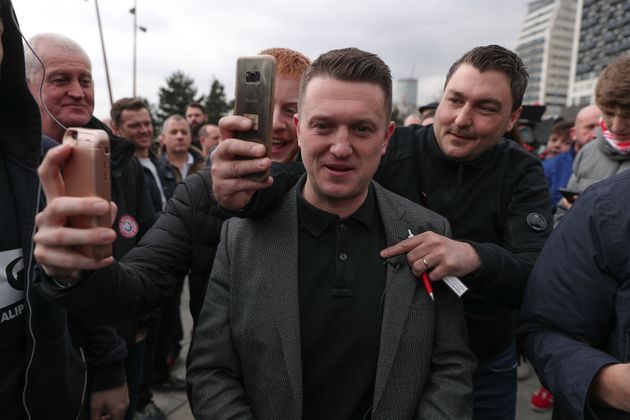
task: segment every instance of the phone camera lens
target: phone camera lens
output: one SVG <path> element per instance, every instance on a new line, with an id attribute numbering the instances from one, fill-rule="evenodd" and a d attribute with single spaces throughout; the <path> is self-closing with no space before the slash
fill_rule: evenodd
<path id="1" fill-rule="evenodd" d="M 245 78 L 247 83 L 258 83 L 260 80 L 260 73 L 257 71 L 252 71 L 250 72 L 246 72 L 246 76 Z"/>

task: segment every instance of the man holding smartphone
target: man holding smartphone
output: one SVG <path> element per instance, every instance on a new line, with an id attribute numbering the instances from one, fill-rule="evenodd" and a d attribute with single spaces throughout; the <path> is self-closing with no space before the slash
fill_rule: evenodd
<path id="1" fill-rule="evenodd" d="M 43 134 L 56 142 L 61 142 L 65 129 L 72 126 L 105 130 L 110 137 L 112 201 L 117 211 L 113 225 L 116 230 L 102 228 L 108 242 L 113 242 L 113 256 L 104 260 L 119 259 L 134 246 L 154 221 L 155 215 L 145 185 L 141 166 L 135 157 L 133 144 L 112 134 L 110 129 L 92 115 L 94 108 L 94 88 L 91 73 L 91 62 L 84 50 L 75 42 L 68 38 L 55 34 L 39 34 L 28 40 L 34 51 L 27 50 L 25 57 L 25 67 L 28 86 L 39 106 Z M 141 372 L 141 363 L 144 352 L 145 325 L 138 321 L 121 323 L 117 331 L 126 340 L 126 346 L 111 328 L 70 318 L 71 329 L 74 333 L 73 340 L 77 345 L 85 348 L 90 376 L 90 411 L 93 418 L 109 413 L 113 419 L 123 419 L 131 396 L 131 410 L 132 414 Z M 67 145 L 60 145 L 50 149 L 47 153 L 59 154 L 67 158 L 72 151 Z M 101 215 L 110 212 L 109 205 L 94 208 Z M 35 236 L 35 242 L 40 235 L 46 237 L 47 229 L 40 229 Z M 89 259 L 76 251 L 71 251 L 76 259 Z M 65 223 L 66 217 L 55 220 L 57 225 Z M 68 279 L 60 276 L 58 280 L 66 284 Z M 63 187 L 55 192 L 63 192 Z M 70 271 L 63 273 L 71 276 Z M 40 97 L 40 86 L 43 92 Z"/>
<path id="2" fill-rule="evenodd" d="M 448 236 L 449 228 L 445 219 L 371 182 L 395 126 L 389 119 L 391 111 L 391 76 L 388 67 L 376 55 L 351 48 L 327 52 L 314 61 L 301 80 L 298 114 L 294 117 L 301 153 L 307 173 L 290 192 L 283 197 L 277 210 L 260 220 L 234 219 L 226 220 L 192 349 L 188 374 L 194 412 L 198 418 L 250 417 L 265 419 L 281 418 L 328 419 L 366 418 L 381 419 L 444 418 L 466 419 L 471 417 L 473 356 L 467 348 L 462 306 L 456 295 L 441 284 L 436 289 L 436 301 L 432 300 L 404 263 L 393 261 L 385 266 L 377 252 L 412 233 L 433 230 Z"/>
<path id="3" fill-rule="evenodd" d="M 99 199 L 86 199 L 72 200 L 59 193 L 59 170 L 67 155 L 52 149 L 45 158 L 40 171 L 48 201 L 60 204 L 46 208 L 39 218 L 39 229 L 48 233 L 36 237 L 37 259 L 51 276 L 65 278 L 77 283 L 75 287 L 63 289 L 47 276 L 42 276 L 41 291 L 65 306 L 74 313 L 91 320 L 107 321 L 134 318 L 148 312 L 171 297 L 182 280 L 188 275 L 190 287 L 190 309 L 195 325 L 201 307 L 211 266 L 220 236 L 221 226 L 227 215 L 211 215 L 211 209 L 218 207 L 212 194 L 210 171 L 206 168 L 183 180 L 166 206 L 164 212 L 137 247 L 122 259 L 112 263 L 111 260 L 97 261 L 85 259 L 67 250 L 70 243 L 99 243 L 111 241 L 111 237 L 103 237 L 104 232 L 89 230 L 71 233 L 66 227 L 52 222 L 69 214 L 95 214 L 99 212 L 93 205 L 99 203 Z M 274 56 L 277 62 L 274 100 L 271 160 L 282 162 L 293 162 L 298 152 L 296 128 L 293 124 L 293 116 L 297 111 L 300 78 L 309 64 L 308 58 L 296 51 L 284 48 L 272 48 L 260 53 Z M 88 309 L 85 304 L 87 299 L 91 304 Z"/>
<path id="4" fill-rule="evenodd" d="M 528 76 L 522 61 L 515 53 L 497 45 L 475 47 L 456 60 L 447 74 L 443 96 L 437 108 L 433 125 L 396 128 L 374 179 L 385 187 L 446 217 L 453 228 L 453 239 L 431 232 L 421 233 L 381 252 L 383 259 L 405 254 L 417 277 L 429 270 L 430 279 L 436 282 L 449 275 L 460 277 L 470 290 L 463 296 L 471 347 L 479 362 L 474 378 L 475 418 L 515 418 L 517 382 L 516 371 L 517 360 L 514 325 L 529 273 L 551 229 L 550 201 L 540 161 L 513 142 L 501 137 L 518 121 Z M 243 175 L 267 169 L 271 164 L 261 147 L 234 139 L 223 139 L 212 156 L 213 192 L 224 209 L 238 210 L 238 216 L 267 214 L 299 177 L 300 168 L 272 168 L 272 176 L 264 183 L 249 181 Z M 237 130 L 248 122 L 229 120 L 221 128 Z M 234 156 L 244 156 L 256 159 L 238 160 Z"/>

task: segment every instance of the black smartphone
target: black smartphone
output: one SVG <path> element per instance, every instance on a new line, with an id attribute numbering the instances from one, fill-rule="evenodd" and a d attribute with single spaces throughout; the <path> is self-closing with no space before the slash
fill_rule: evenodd
<path id="1" fill-rule="evenodd" d="M 246 132 L 237 132 L 236 137 L 240 139 L 260 143 L 266 146 L 266 156 L 269 157 L 271 148 L 273 116 L 273 103 L 276 62 L 274 56 L 264 55 L 247 57 L 240 57 L 237 61 L 235 97 L 235 115 L 245 116 L 253 122 L 253 128 Z M 268 178 L 269 172 L 267 171 L 246 176 L 250 179 L 263 182 Z"/>

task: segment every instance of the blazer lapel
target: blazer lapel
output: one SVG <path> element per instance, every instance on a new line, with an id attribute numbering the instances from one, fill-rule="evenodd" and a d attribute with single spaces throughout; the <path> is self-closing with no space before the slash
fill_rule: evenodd
<path id="1" fill-rule="evenodd" d="M 387 274 L 380 342 L 374 393 L 373 408 L 375 412 L 390 374 L 405 325 L 408 313 L 418 282 L 412 274 L 404 256 L 399 256 L 389 260 L 387 267 Z M 405 226 L 404 212 L 390 205 L 388 201 L 383 197 L 382 188 L 376 184 L 376 195 L 386 235 L 387 247 L 399 242 L 408 236 L 408 229 L 414 230 L 415 226 Z"/>
<path id="2" fill-rule="evenodd" d="M 298 416 L 301 416 L 303 407 L 300 324 L 298 278 L 298 236 L 297 213 L 295 189 L 292 189 L 285 197 L 279 209 L 271 215 L 272 221 L 269 226 L 268 234 L 275 238 L 275 246 L 269 250 L 268 269 L 268 275 L 265 281 L 270 295 L 270 302 L 276 321 L 287 371 L 292 388 Z"/>

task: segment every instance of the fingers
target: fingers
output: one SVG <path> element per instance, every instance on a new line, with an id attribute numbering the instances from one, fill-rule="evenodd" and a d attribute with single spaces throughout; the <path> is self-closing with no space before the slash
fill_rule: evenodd
<path id="1" fill-rule="evenodd" d="M 51 248 L 43 246 L 37 246 L 33 252 L 35 258 L 49 276 L 56 277 L 68 277 L 72 279 L 78 279 L 80 271 L 87 270 L 96 270 L 111 265 L 114 261 L 113 257 L 109 257 L 101 260 L 97 260 L 86 256 L 77 251 L 67 248 Z"/>
<path id="2" fill-rule="evenodd" d="M 396 244 L 384 249 L 380 253 L 381 258 L 390 258 L 397 255 L 405 254 L 413 250 L 422 244 L 426 244 L 429 237 L 428 234 L 432 234 L 432 232 L 424 232 L 424 233 L 408 238 Z"/>
<path id="3" fill-rule="evenodd" d="M 228 139 L 236 137 L 235 133 L 239 131 L 248 131 L 252 129 L 252 121 L 245 117 L 237 115 L 232 115 L 221 118 L 218 125 L 219 126 L 220 134 L 221 139 Z"/>
<path id="4" fill-rule="evenodd" d="M 64 196 L 48 201 L 46 208 L 36 216 L 35 223 L 41 229 L 54 225 L 65 224 L 66 217 L 75 216 L 101 216 L 111 212 L 110 207 L 111 203 L 103 199 L 96 197 L 70 197 Z"/>
<path id="5" fill-rule="evenodd" d="M 36 216 L 35 222 L 38 228 L 34 238 L 35 247 L 33 252 L 36 259 L 42 266 L 47 274 L 56 277 L 60 276 L 78 278 L 80 270 L 92 270 L 101 268 L 113 263 L 113 258 L 97 259 L 88 257 L 79 252 L 75 247 L 84 246 L 94 246 L 112 243 L 116 238 L 116 233 L 112 228 L 98 227 L 85 229 L 66 227 L 68 216 L 85 216 L 89 217 L 115 214 L 116 206 L 102 199 L 95 197 L 59 197 L 49 202 L 46 208 Z"/>
<path id="6" fill-rule="evenodd" d="M 244 178 L 245 175 L 267 171 L 271 165 L 271 160 L 265 156 L 265 147 L 259 144 L 236 139 L 228 138 L 220 143 L 212 154 L 211 158 L 212 162 L 212 183 L 214 196 L 219 204 L 226 209 L 238 210 L 248 203 L 254 191 L 270 186 L 273 182 L 270 177 L 263 183 Z M 241 160 L 236 156 L 252 158 Z"/>
<path id="7" fill-rule="evenodd" d="M 70 156 L 72 152 L 72 148 L 70 146 L 62 144 L 49 150 L 43 160 L 38 169 L 38 173 L 43 190 L 48 201 L 50 201 L 57 197 L 65 194 L 65 189 L 63 179 L 61 175 L 61 168 L 63 164 Z"/>

